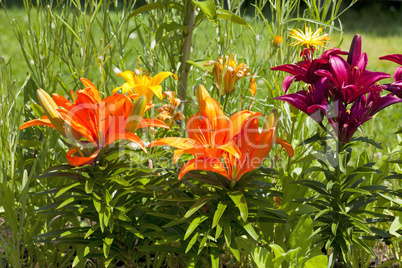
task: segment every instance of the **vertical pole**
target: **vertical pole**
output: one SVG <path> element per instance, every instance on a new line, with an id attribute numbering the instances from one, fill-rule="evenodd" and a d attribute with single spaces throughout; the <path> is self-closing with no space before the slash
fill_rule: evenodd
<path id="1" fill-rule="evenodd" d="M 195 10 L 190 0 L 188 0 L 186 6 L 185 23 L 187 27 L 184 33 L 183 37 L 184 39 L 182 55 L 182 60 L 181 69 L 180 82 L 178 95 L 182 100 L 186 100 L 187 96 L 187 89 L 188 75 L 190 66 L 185 62 L 190 59 L 191 47 L 192 37 L 192 33 L 194 24 L 194 20 Z M 180 111 L 184 111 L 185 106 L 185 102 L 181 102 L 180 107 Z"/>

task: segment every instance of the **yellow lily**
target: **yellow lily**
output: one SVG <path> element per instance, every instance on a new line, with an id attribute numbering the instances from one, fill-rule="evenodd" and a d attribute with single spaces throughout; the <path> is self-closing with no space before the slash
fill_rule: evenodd
<path id="1" fill-rule="evenodd" d="M 117 74 L 117 76 L 121 76 L 127 81 L 123 85 L 114 89 L 112 93 L 116 93 L 120 88 L 124 94 L 129 93 L 133 93 L 147 97 L 146 98 L 146 102 L 149 103 L 151 102 L 154 95 L 156 95 L 159 99 L 163 98 L 161 82 L 167 77 L 172 75 L 177 80 L 178 76 L 170 72 L 163 72 L 159 73 L 153 77 L 143 73 L 140 67 L 138 73 L 130 71 L 125 71 Z"/>

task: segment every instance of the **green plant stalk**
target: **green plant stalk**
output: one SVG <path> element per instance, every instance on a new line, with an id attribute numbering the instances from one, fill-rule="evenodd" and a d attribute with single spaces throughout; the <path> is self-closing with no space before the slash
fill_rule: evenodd
<path id="1" fill-rule="evenodd" d="M 187 28 L 183 35 L 184 40 L 182 57 L 181 70 L 179 90 L 179 95 L 182 100 L 186 100 L 187 96 L 187 89 L 188 77 L 190 66 L 186 62 L 190 59 L 191 47 L 192 38 L 192 34 L 194 23 L 195 9 L 190 0 L 187 2 L 185 20 Z M 180 111 L 184 111 L 185 106 L 185 102 L 181 102 L 180 107 Z"/>

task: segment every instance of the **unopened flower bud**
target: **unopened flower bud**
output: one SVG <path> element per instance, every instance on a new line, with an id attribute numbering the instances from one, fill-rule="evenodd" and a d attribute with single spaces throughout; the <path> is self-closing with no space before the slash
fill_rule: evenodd
<path id="1" fill-rule="evenodd" d="M 273 45 L 275 48 L 279 48 L 281 46 L 283 41 L 283 37 L 281 36 L 275 36 L 273 41 Z"/>
<path id="2" fill-rule="evenodd" d="M 129 116 L 126 127 L 126 131 L 132 132 L 133 134 L 137 130 L 140 125 L 144 115 L 146 108 L 146 99 L 144 96 L 140 96 L 136 101 L 133 106 L 131 110 L 130 116 Z"/>
<path id="3" fill-rule="evenodd" d="M 278 113 L 276 109 L 273 109 L 269 115 L 267 117 L 264 123 L 263 129 L 266 130 L 273 129 L 271 128 L 276 128 L 276 127 L 278 120 Z"/>
<path id="4" fill-rule="evenodd" d="M 62 117 L 57 110 L 58 106 L 50 96 L 51 95 L 47 94 L 43 89 L 38 89 L 36 93 L 40 104 L 48 118 L 57 131 L 58 131 L 64 136 L 65 136 L 64 123 L 64 121 Z"/>
<path id="5" fill-rule="evenodd" d="M 204 104 L 206 98 L 210 97 L 209 93 L 203 85 L 199 84 L 197 88 L 197 96 L 199 111 L 201 112 L 205 109 Z"/>

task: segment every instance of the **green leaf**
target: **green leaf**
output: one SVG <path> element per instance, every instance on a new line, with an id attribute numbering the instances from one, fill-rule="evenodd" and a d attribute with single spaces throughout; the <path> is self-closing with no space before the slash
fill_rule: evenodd
<path id="1" fill-rule="evenodd" d="M 402 229 L 402 217 L 397 216 L 391 224 L 389 230 L 390 234 L 391 234 L 397 237 L 401 236 L 397 231 Z"/>
<path id="2" fill-rule="evenodd" d="M 90 228 L 86 234 L 85 233 L 84 239 L 86 239 L 98 229 L 99 229 L 99 225 L 98 223 L 96 224 Z"/>
<path id="3" fill-rule="evenodd" d="M 41 142 L 40 141 L 26 140 L 19 140 L 18 142 L 19 146 L 25 147 L 28 148 L 35 148 L 41 146 Z"/>
<path id="4" fill-rule="evenodd" d="M 87 194 L 92 193 L 93 188 L 95 184 L 96 180 L 95 178 L 90 178 L 86 180 L 85 185 L 85 190 Z"/>
<path id="5" fill-rule="evenodd" d="M 375 262 L 378 263 L 378 257 L 372 246 L 369 245 L 364 241 L 358 237 L 354 235 L 352 239 L 353 239 L 353 241 L 357 243 L 368 253 L 373 257 L 375 258 Z"/>
<path id="6" fill-rule="evenodd" d="M 83 250 L 77 250 L 77 254 L 73 262 L 72 267 L 76 267 L 81 261 L 85 261 L 86 259 L 85 257 L 92 251 L 96 248 L 103 244 L 101 240 L 96 240 L 98 241 L 94 241 L 85 246 Z"/>
<path id="7" fill-rule="evenodd" d="M 227 207 L 227 205 L 220 202 L 218 205 L 216 210 L 214 214 L 212 226 L 211 228 L 213 229 L 218 223 L 224 212 Z"/>
<path id="8" fill-rule="evenodd" d="M 124 228 L 128 231 L 140 238 L 143 239 L 144 239 L 144 237 L 142 233 L 138 230 L 132 226 L 131 226 L 127 224 L 118 224 Z"/>
<path id="9" fill-rule="evenodd" d="M 274 267 L 273 256 L 268 250 L 264 248 L 259 246 L 256 246 L 252 249 L 251 254 L 252 258 L 258 268 Z"/>
<path id="10" fill-rule="evenodd" d="M 291 183 L 303 185 L 308 187 L 324 195 L 328 195 L 327 191 L 326 190 L 326 185 L 322 183 L 317 181 L 307 180 L 298 180 Z"/>
<path id="11" fill-rule="evenodd" d="M 236 241 L 234 237 L 232 237 L 232 242 L 229 247 L 231 251 L 235 257 L 238 262 L 240 262 L 240 253 L 239 248 Z"/>
<path id="12" fill-rule="evenodd" d="M 219 268 L 219 250 L 218 246 L 215 243 L 211 243 L 209 249 L 210 249 L 210 253 L 212 268 Z"/>
<path id="13" fill-rule="evenodd" d="M 241 217 L 242 218 L 244 222 L 246 222 L 248 217 L 248 209 L 247 202 L 242 192 L 238 191 L 234 191 L 236 192 L 228 192 L 229 197 L 230 197 L 237 207 L 239 209 Z"/>
<path id="14" fill-rule="evenodd" d="M 357 138 L 355 137 L 351 139 L 351 142 L 355 141 L 359 141 L 371 144 L 372 145 L 379 149 L 383 149 L 381 145 L 377 143 L 372 139 L 370 139 L 367 137 L 361 137 Z"/>
<path id="15" fill-rule="evenodd" d="M 300 218 L 296 225 L 293 229 L 290 236 L 289 241 L 290 248 L 294 248 L 301 247 L 301 251 L 300 254 L 304 256 L 305 252 L 310 248 L 311 244 L 311 239 L 310 237 L 313 232 L 313 222 L 309 215 L 305 215 L 301 218 Z"/>
<path id="16" fill-rule="evenodd" d="M 219 222 L 218 223 L 216 227 L 215 238 L 216 241 L 218 239 L 221 234 L 223 230 L 222 223 L 222 221 L 221 221 Z"/>
<path id="17" fill-rule="evenodd" d="M 59 190 L 57 194 L 56 194 L 54 198 L 56 198 L 63 194 L 64 193 L 75 187 L 82 184 L 80 183 L 82 182 L 77 182 L 75 183 L 70 185 Z"/>
<path id="18" fill-rule="evenodd" d="M 352 172 L 351 173 L 351 174 L 360 173 L 373 173 L 373 172 L 377 174 L 381 174 L 382 172 L 380 170 L 371 168 L 371 167 L 366 166 L 362 166 L 356 169 Z"/>
<path id="19" fill-rule="evenodd" d="M 112 245 L 114 238 L 114 236 L 110 235 L 109 235 L 103 239 L 103 248 L 104 256 L 107 258 L 109 254 L 111 245 Z"/>
<path id="20" fill-rule="evenodd" d="M 190 250 L 197 240 L 198 236 L 199 236 L 199 232 L 195 233 L 194 235 L 187 246 L 185 252 L 185 254 L 187 254 L 189 250 Z"/>
<path id="21" fill-rule="evenodd" d="M 327 268 L 328 263 L 328 259 L 327 256 L 323 255 L 319 255 L 310 259 L 304 264 L 304 268 Z"/>
<path id="22" fill-rule="evenodd" d="M 193 1 L 195 0 L 191 1 L 194 5 L 200 8 L 203 13 L 211 23 L 215 26 L 217 26 L 217 11 L 216 6 L 213 0 L 199 1 Z"/>
<path id="23" fill-rule="evenodd" d="M 188 218 L 201 208 L 205 203 L 212 199 L 213 198 L 209 195 L 206 196 L 197 200 L 193 205 L 187 212 L 184 216 L 184 218 Z"/>
<path id="24" fill-rule="evenodd" d="M 283 249 L 283 248 L 276 244 L 269 244 L 270 248 L 273 250 L 275 258 L 274 259 L 274 266 L 272 267 L 280 267 L 281 263 L 285 260 L 285 256 L 287 255 Z"/>
<path id="25" fill-rule="evenodd" d="M 59 209 L 75 201 L 76 199 L 75 197 L 71 197 L 67 199 L 60 204 L 56 209 Z"/>
<path id="26" fill-rule="evenodd" d="M 231 232 L 231 226 L 229 220 L 224 217 L 223 219 L 222 217 L 222 222 L 223 226 L 224 234 L 225 241 L 228 246 L 230 246 L 231 242 L 232 233 Z"/>
<path id="27" fill-rule="evenodd" d="M 114 176 L 116 177 L 112 177 L 111 180 L 125 187 L 129 187 L 131 186 L 130 183 L 127 182 L 123 177 L 119 176 Z"/>
<path id="28" fill-rule="evenodd" d="M 396 203 L 401 206 L 402 206 L 402 199 L 397 198 L 393 198 L 389 196 L 379 193 L 381 196 L 391 201 Z"/>
<path id="29" fill-rule="evenodd" d="M 186 63 L 197 67 L 203 70 L 204 71 L 212 72 L 212 71 L 214 67 L 214 65 L 213 64 L 206 66 L 204 64 L 210 61 L 207 60 L 203 61 L 195 61 L 187 60 Z"/>
<path id="30" fill-rule="evenodd" d="M 255 241 L 258 241 L 259 240 L 259 236 L 250 222 L 245 223 L 241 221 L 239 221 L 240 224 Z"/>
<path id="31" fill-rule="evenodd" d="M 298 147 L 301 146 L 305 145 L 319 141 L 323 141 L 328 140 L 328 137 L 321 137 L 319 133 L 316 134 L 307 139 L 303 141 L 299 144 L 297 145 Z"/>
<path id="32" fill-rule="evenodd" d="M 215 12 L 217 13 L 217 18 L 220 19 L 227 20 L 245 27 L 249 29 L 255 34 L 254 30 L 251 27 L 244 19 L 237 15 L 227 10 L 223 9 L 219 9 Z"/>
<path id="33" fill-rule="evenodd" d="M 200 216 L 200 217 L 195 218 L 190 224 L 184 236 L 184 240 L 186 240 L 191 234 L 198 226 L 201 223 L 207 219 L 209 217 L 204 216 Z"/>

